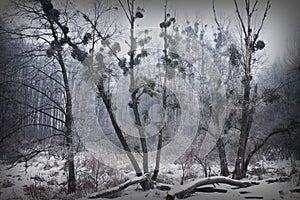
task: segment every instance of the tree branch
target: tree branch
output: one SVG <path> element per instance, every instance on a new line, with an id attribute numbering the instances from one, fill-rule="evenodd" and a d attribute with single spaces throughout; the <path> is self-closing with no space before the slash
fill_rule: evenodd
<path id="1" fill-rule="evenodd" d="M 268 134 L 266 138 L 263 139 L 259 145 L 256 145 L 254 149 L 250 152 L 245 161 L 245 167 L 247 167 L 248 166 L 253 155 L 263 147 L 271 137 L 280 133 L 284 133 L 285 132 L 290 133 L 291 130 L 296 128 L 295 127 L 295 126 L 299 126 L 300 124 L 298 123 L 294 124 L 289 126 L 291 127 L 283 128 L 279 128 Z"/>
<path id="2" fill-rule="evenodd" d="M 250 18 L 256 10 L 256 7 L 258 3 L 258 0 L 256 0 L 252 8 L 252 11 L 250 13 Z"/>
<path id="3" fill-rule="evenodd" d="M 212 5 L 213 3 L 213 10 L 214 18 L 215 22 L 220 30 L 221 30 L 221 27 L 219 22 L 217 18 L 215 7 L 215 1 L 213 0 Z"/>
<path id="4" fill-rule="evenodd" d="M 234 2 L 237 14 L 240 21 L 240 23 L 242 27 L 243 32 L 245 37 L 247 37 L 247 33 L 246 30 L 245 25 L 241 16 L 239 8 L 237 3 L 236 0 L 234 0 Z"/>
<path id="5" fill-rule="evenodd" d="M 131 20 L 127 11 L 124 5 L 121 0 L 118 0 L 118 1 L 121 6 L 121 7 L 123 10 L 129 22 L 131 22 Z M 130 2 L 127 0 L 127 4 L 128 3 Z M 130 7 L 129 5 L 128 7 Z M 129 11 L 130 13 L 130 10 Z"/>
<path id="6" fill-rule="evenodd" d="M 265 20 L 268 12 L 271 7 L 270 2 L 270 0 L 268 0 L 266 5 L 263 17 L 259 28 L 255 35 L 254 40 L 253 38 L 253 42 L 254 44 L 257 40 L 261 31 Z"/>
<path id="7" fill-rule="evenodd" d="M 59 110 L 64 114 L 65 114 L 65 111 L 63 107 L 61 107 L 61 105 L 57 102 L 44 91 L 42 91 L 39 89 L 31 85 L 18 81 L 4 81 L 6 82 L 1 82 L 0 85 L 6 84 L 9 83 L 14 83 L 19 84 L 26 87 L 31 89 L 41 94 L 47 98 L 47 99 L 51 101 L 50 102 L 54 103 L 54 105 L 56 105 Z M 22 102 L 18 102 L 22 104 Z"/>

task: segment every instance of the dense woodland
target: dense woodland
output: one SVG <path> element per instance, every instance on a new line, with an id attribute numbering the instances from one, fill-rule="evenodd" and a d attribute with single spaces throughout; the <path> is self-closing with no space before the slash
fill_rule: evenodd
<path id="1" fill-rule="evenodd" d="M 147 27 L 147 20 L 151 20 L 151 11 L 140 0 L 94 0 L 84 5 L 78 1 L 32 0 L 16 0 L 9 3 L 5 13 L 1 15 L 0 41 L 2 49 L 0 57 L 0 111 L 1 115 L 0 136 L 0 159 L 12 168 L 21 163 L 27 168 L 29 162 L 39 157 L 53 158 L 63 162 L 65 184 L 63 188 L 64 198 L 81 197 L 105 188 L 100 180 L 106 172 L 112 181 L 113 172 L 122 160 L 134 175 L 119 187 L 90 197 L 120 197 L 120 191 L 133 184 L 138 184 L 142 191 L 153 190 L 162 179 L 161 168 L 169 164 L 179 165 L 181 172 L 179 184 L 183 186 L 181 190 L 167 193 L 166 199 L 184 198 L 201 185 L 223 183 L 240 187 L 247 187 L 256 183 L 239 181 L 255 174 L 262 180 L 264 171 L 253 171 L 251 166 L 260 161 L 290 160 L 293 170 L 285 176 L 299 176 L 296 165 L 300 158 L 299 112 L 300 88 L 299 31 L 284 47 L 286 54 L 271 61 L 267 56 L 268 44 L 264 35 L 264 27 L 272 7 L 272 1 L 247 0 L 243 1 L 232 0 L 231 4 L 235 11 L 235 19 L 221 15 L 217 3 L 211 1 L 212 24 L 208 24 L 197 17 L 190 19 L 177 18 L 176 10 L 172 10 L 172 0 L 165 0 L 160 11 L 163 17 L 157 23 L 157 27 Z M 204 178 L 192 185 L 184 187 L 189 181 L 189 171 L 194 164 L 200 166 L 203 175 L 194 179 Z M 80 157 L 80 162 L 90 163 L 84 167 L 93 169 L 92 174 L 84 179 L 77 158 L 84 153 L 89 156 Z M 211 163 L 217 164 L 218 172 L 212 172 Z M 39 196 L 34 192 L 33 199 L 49 198 Z M 204 177 L 219 176 L 214 179 Z"/>

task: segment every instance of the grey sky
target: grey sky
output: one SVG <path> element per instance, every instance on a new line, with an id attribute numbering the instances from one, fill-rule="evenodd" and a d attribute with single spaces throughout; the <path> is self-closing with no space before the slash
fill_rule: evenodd
<path id="1" fill-rule="evenodd" d="M 267 45 L 267 54 L 272 58 L 280 56 L 285 52 L 287 42 L 291 42 L 300 31 L 300 22 L 299 24 L 300 15 L 299 8 L 300 8 L 298 0 L 271 0 L 271 9 L 267 17 L 261 36 Z M 187 18 L 191 21 L 195 20 L 196 17 L 204 23 L 211 25 L 214 25 L 212 7 L 212 0 L 169 0 L 170 13 L 174 13 L 176 10 L 177 19 L 180 19 L 183 23 Z M 164 0 L 152 0 L 148 1 L 144 0 L 144 4 L 146 8 L 145 26 L 158 26 L 158 24 L 163 18 L 163 10 Z M 224 16 L 228 17 L 231 19 L 235 20 L 236 18 L 233 0 L 215 0 L 215 6 L 219 17 Z M 260 13 L 262 13 L 267 0 L 262 0 L 259 5 Z"/>
<path id="2" fill-rule="evenodd" d="M 285 50 L 287 41 L 292 42 L 295 36 L 295 35 L 300 33 L 300 22 L 299 24 L 300 15 L 299 8 L 300 8 L 298 0 L 271 0 L 271 5 L 272 7 L 267 17 L 266 23 L 263 30 L 262 37 L 267 44 L 267 51 L 270 56 L 275 57 L 283 54 Z M 211 25 L 213 25 L 212 0 L 169 0 L 169 9 L 172 15 L 176 11 L 176 18 L 183 22 L 187 19 L 194 21 L 196 17 L 204 23 Z M 158 24 L 163 20 L 163 6 L 166 0 L 136 0 L 146 11 L 144 20 L 139 22 L 141 27 L 158 27 Z M 219 16 L 226 16 L 236 20 L 234 8 L 233 0 L 215 0 L 216 9 Z M 82 6 L 86 5 L 93 0 L 76 0 Z M 4 6 L 9 0 L 0 0 L 1 12 L 4 10 Z M 262 10 L 266 2 L 266 0 L 261 0 L 258 8 Z M 241 0 L 237 2 L 242 2 Z"/>

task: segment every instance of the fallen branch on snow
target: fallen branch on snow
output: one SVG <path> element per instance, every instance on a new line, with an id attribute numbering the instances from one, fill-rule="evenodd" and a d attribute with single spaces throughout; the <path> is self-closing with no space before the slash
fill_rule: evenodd
<path id="1" fill-rule="evenodd" d="M 216 177 L 203 178 L 203 179 L 193 181 L 182 186 L 175 188 L 171 190 L 167 193 L 166 200 L 172 200 L 176 197 L 180 199 L 184 198 L 195 190 L 196 190 L 197 187 L 205 185 L 212 184 L 222 183 L 240 187 L 241 188 L 250 187 L 248 186 L 256 185 L 260 184 L 256 182 L 251 182 L 235 180 L 227 177 L 220 176 L 216 176 Z"/>
<path id="2" fill-rule="evenodd" d="M 121 196 L 121 191 L 130 186 L 134 184 L 140 183 L 146 180 L 148 180 L 147 179 L 149 175 L 147 174 L 142 175 L 144 176 L 136 177 L 125 182 L 115 187 L 105 190 L 91 194 L 88 198 L 92 199 L 99 198 L 115 198 Z"/>
<path id="3" fill-rule="evenodd" d="M 222 189 L 213 187 L 199 187 L 201 188 L 196 188 L 191 192 L 199 192 L 212 193 L 216 192 L 221 193 L 227 193 L 227 190 L 226 189 Z"/>
<path id="4" fill-rule="evenodd" d="M 290 190 L 291 192 L 295 192 L 300 193 L 300 187 L 296 187 Z"/>
<path id="5" fill-rule="evenodd" d="M 278 182 L 286 182 L 291 178 L 287 177 L 279 177 L 281 178 L 271 179 L 266 180 L 266 181 L 268 184 Z"/>

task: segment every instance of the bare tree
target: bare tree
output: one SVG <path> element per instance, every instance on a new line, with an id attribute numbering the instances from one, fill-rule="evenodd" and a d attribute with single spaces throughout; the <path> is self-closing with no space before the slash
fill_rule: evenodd
<path id="1" fill-rule="evenodd" d="M 172 39 L 168 33 L 168 29 L 171 25 L 175 23 L 175 18 L 170 15 L 167 11 L 168 5 L 168 0 L 165 1 L 164 10 L 164 18 L 163 22 L 160 23 L 160 27 L 162 30 L 164 43 L 162 64 L 165 71 L 162 82 L 162 106 L 165 112 L 164 115 L 166 115 L 167 104 L 168 102 L 168 97 L 171 98 L 172 96 L 167 94 L 167 90 L 166 86 L 168 79 L 167 77 L 169 76 L 168 70 L 170 67 L 172 59 L 169 55 L 171 53 L 175 53 L 169 51 L 170 41 L 168 41 Z M 157 147 L 156 161 L 155 166 L 154 172 L 152 178 L 152 180 L 156 181 L 159 172 L 160 160 L 161 150 L 163 142 L 163 136 L 166 132 L 166 127 L 162 127 L 159 131 Z"/>
<path id="2" fill-rule="evenodd" d="M 128 68 L 129 68 L 130 83 L 129 90 L 133 91 L 131 95 L 132 108 L 133 110 L 135 120 L 135 124 L 139 127 L 138 130 L 140 137 L 140 141 L 142 149 L 143 165 L 143 169 L 144 173 L 148 173 L 149 171 L 148 156 L 148 151 L 147 142 L 144 130 L 142 127 L 142 124 L 139 112 L 138 104 L 139 98 L 142 95 L 138 94 L 139 90 L 137 87 L 135 77 L 134 70 L 133 70 L 138 63 L 136 61 L 136 55 L 135 55 L 137 44 L 136 45 L 135 32 L 135 23 L 136 19 L 141 18 L 143 18 L 143 9 L 139 7 L 135 9 L 135 0 L 127 0 L 127 10 L 121 0 L 118 0 L 118 1 L 124 12 L 127 18 L 130 25 L 130 29 L 129 58 L 129 64 Z M 146 190 L 150 189 L 150 183 L 146 181 L 144 183 L 144 189 Z"/>
<path id="3" fill-rule="evenodd" d="M 142 14 L 140 10 L 135 10 L 134 1 L 128 1 L 125 6 L 123 2 L 119 2 L 120 5 L 130 23 L 131 30 L 130 43 L 131 51 L 129 51 L 130 57 L 130 66 L 125 66 L 128 64 L 125 59 L 119 57 L 118 54 L 120 50 L 120 44 L 116 42 L 112 43 L 112 38 L 113 34 L 108 34 L 101 32 L 101 24 L 102 16 L 106 11 L 119 8 L 115 7 L 111 7 L 103 10 L 99 9 L 103 6 L 101 1 L 95 1 L 94 8 L 92 15 L 89 15 L 81 11 L 79 11 L 91 29 L 91 33 L 87 32 L 85 33 L 89 35 L 86 42 L 91 42 L 90 54 L 83 63 L 89 72 L 90 75 L 93 82 L 96 86 L 99 93 L 99 96 L 102 100 L 106 109 L 115 132 L 135 171 L 137 176 L 142 176 L 143 173 L 132 151 L 123 131 L 120 127 L 112 107 L 111 96 L 111 89 L 106 85 L 110 85 L 109 78 L 114 71 L 108 69 L 108 65 L 104 59 L 104 52 L 96 52 L 96 44 L 101 41 L 101 45 L 107 50 L 107 54 L 112 60 L 116 59 L 124 74 L 127 74 L 135 65 L 135 49 L 134 47 L 136 42 L 134 36 L 134 23 L 136 18 L 141 18 Z M 148 159 L 146 141 L 143 132 L 139 132 L 142 134 L 141 139 L 142 145 L 144 146 L 143 151 L 143 165 L 144 173 L 148 174 Z M 138 90 L 134 90 L 132 97 L 132 103 L 134 110 L 134 114 L 137 124 L 141 125 L 140 115 L 138 111 L 138 97 L 137 94 Z M 150 189 L 150 184 L 148 178 L 141 183 L 144 190 Z M 79 48 L 77 44 L 74 43 L 70 46 L 75 50 Z M 102 67 L 103 71 L 98 71 L 94 68 L 98 65 Z M 133 72 L 130 72 L 133 81 L 134 79 Z M 141 14 L 136 16 L 136 12 Z"/>
<path id="4" fill-rule="evenodd" d="M 246 173 L 245 164 L 245 156 L 247 145 L 249 135 L 253 121 L 253 115 L 255 111 L 255 106 L 257 99 L 257 84 L 253 88 L 252 79 L 252 68 L 254 60 L 254 55 L 256 51 L 264 48 L 265 44 L 262 40 L 258 40 L 265 21 L 268 12 L 271 6 L 270 4 L 270 0 L 267 1 L 260 24 L 259 24 L 257 30 L 256 28 L 254 19 L 255 15 L 253 15 L 257 12 L 258 0 L 257 0 L 252 4 L 250 0 L 245 0 L 245 18 L 242 17 L 242 11 L 239 6 L 236 0 L 234 2 L 239 22 L 239 25 L 242 31 L 242 38 L 243 36 L 242 45 L 242 56 L 239 60 L 240 64 L 243 69 L 243 79 L 242 81 L 243 89 L 241 115 L 241 129 L 239 141 L 239 146 L 236 160 L 234 173 L 233 177 L 236 179 L 240 179 L 244 177 Z"/>
<path id="5" fill-rule="evenodd" d="M 37 113 L 40 118 L 47 115 L 51 120 L 45 122 L 31 123 L 30 126 L 45 126 L 57 130 L 64 137 L 67 153 L 68 179 L 68 193 L 74 193 L 76 190 L 76 182 L 74 164 L 74 138 L 72 105 L 71 84 L 71 69 L 67 60 L 65 45 L 67 44 L 72 47 L 73 55 L 79 60 L 83 60 L 87 54 L 78 48 L 69 36 L 69 28 L 67 12 L 65 9 L 63 13 L 56 9 L 50 0 L 42 0 L 37 2 L 25 2 L 18 1 L 13 3 L 16 9 L 15 17 L 27 16 L 26 20 L 31 21 L 31 23 L 23 26 L 18 27 L 14 30 L 4 30 L 8 33 L 17 38 L 32 42 L 32 50 L 25 52 L 27 57 L 48 57 L 49 63 L 60 66 L 52 72 L 45 71 L 42 65 L 38 66 L 32 65 L 31 68 L 43 75 L 48 82 L 42 81 L 40 85 L 38 80 L 33 80 L 32 84 L 20 83 L 20 84 L 36 92 L 40 95 L 49 100 L 54 107 L 50 107 L 43 105 L 37 107 L 26 103 L 25 105 Z M 63 125 L 57 128 L 57 123 L 51 124 L 53 120 L 58 122 Z M 58 102 L 54 97 L 58 94 L 60 94 Z M 58 88 L 53 88 L 53 83 L 57 84 Z M 35 151 L 35 155 L 42 151 Z M 48 108 L 51 112 L 47 112 Z M 44 138 L 40 140 L 46 140 Z"/>

